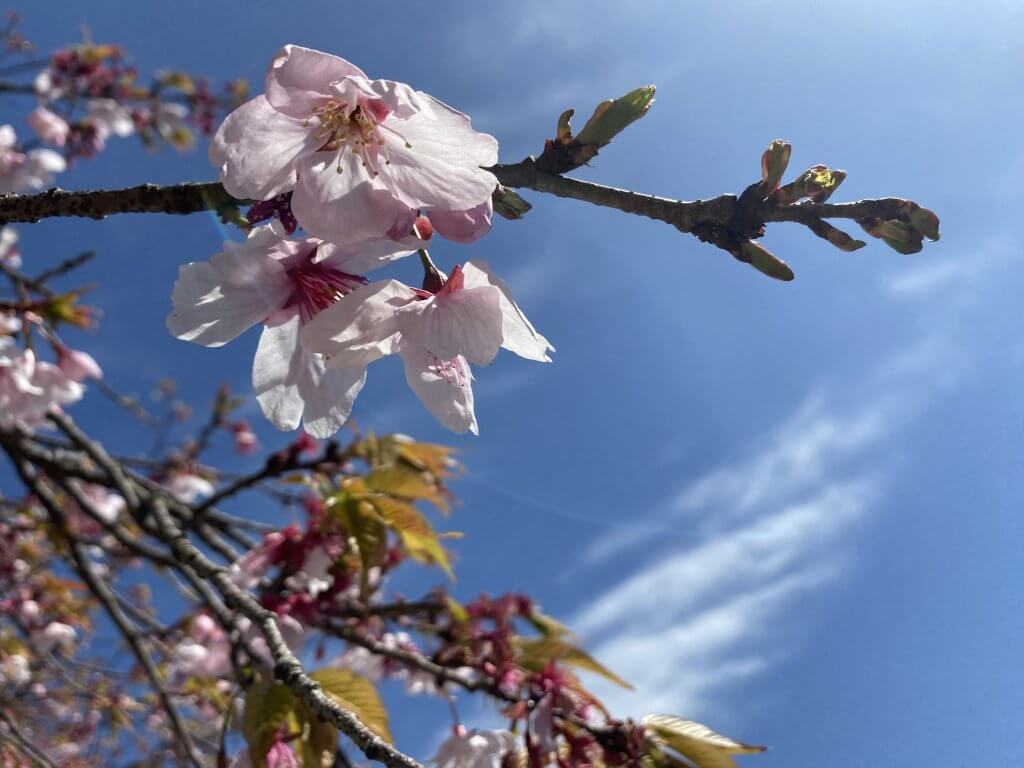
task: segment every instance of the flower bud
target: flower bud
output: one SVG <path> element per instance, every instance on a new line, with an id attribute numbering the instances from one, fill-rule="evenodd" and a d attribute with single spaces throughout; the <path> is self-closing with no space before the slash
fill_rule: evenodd
<path id="1" fill-rule="evenodd" d="M 912 204 L 913 208 L 908 216 L 910 225 L 916 230 L 933 241 L 937 241 L 940 237 L 939 228 L 939 218 L 932 210 Z"/>
<path id="2" fill-rule="evenodd" d="M 782 140 L 773 140 L 762 156 L 761 163 L 761 170 L 765 194 L 770 195 L 778 188 L 789 162 L 792 149 L 790 143 Z"/>
<path id="3" fill-rule="evenodd" d="M 428 217 L 420 215 L 414 221 L 412 227 L 412 233 L 422 241 L 429 241 L 433 234 L 434 230 L 433 225 Z"/>
<path id="4" fill-rule="evenodd" d="M 532 205 L 518 194 L 515 190 L 499 185 L 492 196 L 494 211 L 503 217 L 510 220 L 518 220 L 531 210 Z"/>
<path id="5" fill-rule="evenodd" d="M 740 245 L 740 259 L 748 263 L 759 271 L 777 280 L 790 281 L 796 276 L 787 263 L 777 257 L 755 241 L 745 240 Z"/>
<path id="6" fill-rule="evenodd" d="M 632 123 L 644 116 L 654 102 L 655 86 L 647 85 L 636 89 L 615 100 L 607 100 L 598 105 L 591 117 L 576 137 L 577 141 L 582 144 L 592 144 L 600 147 L 608 143 L 619 133 Z"/>

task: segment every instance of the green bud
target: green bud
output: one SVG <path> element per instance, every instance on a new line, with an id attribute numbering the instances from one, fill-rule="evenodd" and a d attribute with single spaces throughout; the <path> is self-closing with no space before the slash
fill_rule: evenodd
<path id="1" fill-rule="evenodd" d="M 895 239 L 883 236 L 882 240 L 893 249 L 902 254 L 908 255 L 920 252 L 923 248 L 923 235 L 915 230 L 912 230 L 908 239 Z"/>
<path id="2" fill-rule="evenodd" d="M 746 261 L 757 270 L 777 280 L 790 281 L 796 276 L 787 263 L 777 257 L 755 241 L 747 240 L 740 244 L 740 259 Z"/>
<path id="3" fill-rule="evenodd" d="M 607 144 L 619 133 L 632 123 L 644 116 L 654 102 L 655 87 L 651 85 L 636 89 L 615 100 L 607 100 L 598 105 L 593 114 L 576 137 L 578 143 L 595 145 L 599 147 Z"/>
<path id="4" fill-rule="evenodd" d="M 914 239 L 915 230 L 909 225 L 899 220 L 885 220 L 878 223 L 873 234 L 878 237 L 899 242 L 908 242 Z"/>
<path id="5" fill-rule="evenodd" d="M 811 221 L 808 225 L 812 232 L 826 240 L 837 248 L 845 252 L 852 252 L 860 249 L 867 245 L 864 241 L 855 239 L 845 232 L 830 224 L 822 219 L 816 219 Z"/>
<path id="6" fill-rule="evenodd" d="M 568 109 L 559 116 L 556 127 L 556 140 L 563 144 L 567 144 L 572 140 L 571 119 L 574 114 L 574 109 Z"/>
<path id="7" fill-rule="evenodd" d="M 796 202 L 804 198 L 808 198 L 815 202 L 825 202 L 846 178 L 846 172 L 841 170 L 832 170 L 823 165 L 815 165 L 801 174 L 796 180 L 780 188 L 776 194 L 776 198 L 780 205 L 788 205 Z"/>
<path id="8" fill-rule="evenodd" d="M 774 139 L 762 155 L 761 164 L 762 177 L 766 195 L 769 195 L 777 189 L 786 170 L 790 159 L 792 148 L 789 142 Z"/>
<path id="9" fill-rule="evenodd" d="M 524 215 L 532 209 L 532 205 L 518 194 L 515 190 L 499 185 L 492 196 L 494 211 L 504 218 L 512 220 L 522 219 Z"/>
<path id="10" fill-rule="evenodd" d="M 813 201 L 819 203 L 825 202 L 846 178 L 847 174 L 844 170 L 832 170 L 822 166 L 816 166 L 808 172 L 810 176 L 807 183 L 806 190 L 807 196 Z"/>
<path id="11" fill-rule="evenodd" d="M 937 241 L 940 237 L 939 228 L 939 218 L 932 210 L 915 205 L 915 208 L 910 212 L 909 217 L 910 225 L 916 230 L 933 241 Z"/>

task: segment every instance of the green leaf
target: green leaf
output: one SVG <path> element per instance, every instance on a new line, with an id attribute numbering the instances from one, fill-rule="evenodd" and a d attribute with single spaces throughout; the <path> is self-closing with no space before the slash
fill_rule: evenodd
<path id="1" fill-rule="evenodd" d="M 249 747 L 253 768 L 263 768 L 265 755 L 278 730 L 284 727 L 291 733 L 299 733 L 301 729 L 296 709 L 296 699 L 285 685 L 269 681 L 263 681 L 253 685 L 245 692 L 244 711 L 241 726 L 243 735 Z"/>
<path id="2" fill-rule="evenodd" d="M 732 755 L 753 754 L 765 751 L 765 747 L 747 745 L 717 733 L 703 724 L 670 715 L 647 715 L 641 721 L 656 741 L 666 745 L 700 768 L 736 768 Z"/>
<path id="3" fill-rule="evenodd" d="M 561 662 L 599 675 L 624 688 L 632 690 L 632 686 L 593 658 L 589 653 L 560 637 L 541 637 L 539 638 L 519 638 L 515 641 L 519 651 L 518 662 L 524 667 L 533 671 L 539 671 L 550 662 Z"/>
<path id="4" fill-rule="evenodd" d="M 438 536 L 426 518 L 411 504 L 398 499 L 382 496 L 369 498 L 384 524 L 396 531 L 407 554 L 419 562 L 439 566 L 454 581 L 454 576 L 446 550 L 442 547 Z"/>
<path id="5" fill-rule="evenodd" d="M 339 742 L 339 732 L 333 725 L 319 720 L 313 713 L 306 711 L 304 713 L 308 729 L 306 737 L 302 739 L 301 745 L 300 756 L 302 768 L 322 768 L 333 765 Z"/>
<path id="6" fill-rule="evenodd" d="M 360 561 L 363 593 L 367 593 L 369 571 L 382 563 L 387 553 L 387 528 L 378 515 L 374 506 L 362 494 L 343 494 L 340 498 L 340 502 L 332 506 L 337 512 L 356 544 Z"/>
<path id="7" fill-rule="evenodd" d="M 598 105 L 592 116 L 574 139 L 581 144 L 604 146 L 629 125 L 644 116 L 654 102 L 655 86 L 651 85 L 638 88 L 615 100 L 607 100 Z"/>
<path id="8" fill-rule="evenodd" d="M 391 467 L 374 470 L 365 477 L 365 484 L 369 489 L 401 498 L 417 501 L 425 501 L 432 504 L 444 513 L 450 511 L 450 505 L 444 491 L 434 480 L 432 473 L 422 471 L 408 465 L 400 464 Z"/>
<path id="9" fill-rule="evenodd" d="M 528 618 L 530 622 L 540 633 L 546 637 L 571 637 L 573 634 L 569 628 L 555 619 L 535 609 Z"/>
<path id="10" fill-rule="evenodd" d="M 390 743 L 393 743 L 387 712 L 372 682 L 348 670 L 339 668 L 324 668 L 310 673 L 310 677 L 321 685 L 326 693 L 336 700 L 340 706 L 356 715 L 370 730 Z"/>

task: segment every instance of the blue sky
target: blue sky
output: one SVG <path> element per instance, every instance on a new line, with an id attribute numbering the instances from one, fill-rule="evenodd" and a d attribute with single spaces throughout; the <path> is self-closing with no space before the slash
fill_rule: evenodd
<path id="1" fill-rule="evenodd" d="M 849 170 L 838 200 L 893 195 L 913 198 L 941 214 L 943 239 L 916 256 L 903 257 L 878 244 L 844 255 L 797 226 L 773 225 L 764 243 L 796 269 L 795 282 L 780 284 L 661 224 L 529 192 L 535 210 L 523 222 L 503 222 L 477 246 L 436 245 L 432 253 L 441 266 L 482 257 L 506 278 L 531 320 L 559 349 L 551 366 L 504 358 L 477 374 L 478 439 L 450 437 L 420 408 L 394 360 L 375 366 L 354 414 L 362 426 L 457 444 L 470 471 L 455 487 L 464 502 L 451 522 L 460 531 L 457 595 L 522 588 L 579 629 L 599 658 L 638 686 L 632 695 L 599 687 L 620 714 L 678 713 L 772 750 L 748 765 L 971 765 L 1020 763 L 1024 622 L 1021 567 L 1024 436 L 1019 315 L 1021 245 L 1013 229 L 1021 208 L 1024 6 L 1017 2 L 947 3 L 678 2 L 465 4 L 211 3 L 140 4 L 107 0 L 88 7 L 61 1 L 26 7 L 25 32 L 44 49 L 78 39 L 79 23 L 88 22 L 96 40 L 124 43 L 143 72 L 173 65 L 223 78 L 246 75 L 258 91 L 269 56 L 287 41 L 338 53 L 373 75 L 407 81 L 472 114 L 476 126 L 497 136 L 507 162 L 538 151 L 562 109 L 575 106 L 582 119 L 598 101 L 650 82 L 659 86 L 655 108 L 577 176 L 636 190 L 689 199 L 740 190 L 757 177 L 760 153 L 773 137 L 792 141 L 794 172 L 819 162 Z M 105 315 L 101 333 L 77 337 L 121 390 L 145 392 L 165 373 L 183 380 L 184 394 L 200 404 L 223 379 L 247 392 L 255 334 L 213 351 L 173 340 L 163 326 L 178 264 L 209 258 L 222 238 L 212 218 L 149 216 L 97 222 L 56 221 L 19 229 L 28 265 L 91 247 L 101 253 L 88 274 Z M 59 180 L 68 189 L 212 178 L 204 153 L 144 155 L 132 142 L 118 142 L 99 160 L 78 165 Z M 423 755 L 431 749 L 448 716 L 443 704 L 394 700 L 399 745 Z M 109 430 L 110 406 L 94 394 L 73 412 L 88 425 Z M 264 445 L 285 440 L 260 423 Z"/>

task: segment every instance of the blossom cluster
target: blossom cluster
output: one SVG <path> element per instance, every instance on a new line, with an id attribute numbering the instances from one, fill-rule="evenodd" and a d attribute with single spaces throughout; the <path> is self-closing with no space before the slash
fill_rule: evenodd
<path id="1" fill-rule="evenodd" d="M 255 324 L 263 327 L 253 366 L 253 385 L 264 415 L 282 431 L 301 425 L 315 437 L 329 437 L 347 420 L 371 362 L 392 354 L 401 356 L 408 384 L 431 413 L 453 432 L 477 432 L 470 365 L 489 365 L 501 347 L 529 360 L 550 361 L 551 344 L 533 327 L 511 297 L 508 287 L 480 259 L 454 266 L 447 275 L 436 268 L 424 249 L 435 233 L 457 243 L 475 242 L 490 230 L 496 178 L 486 169 L 497 161 L 497 141 L 475 130 L 466 115 L 403 83 L 372 79 L 340 57 L 289 44 L 273 57 L 262 93 L 230 113 L 215 134 L 209 153 L 227 192 L 238 199 L 255 201 L 246 216 L 253 227 L 244 243 L 229 242 L 209 261 L 183 265 L 174 288 L 168 326 L 174 336 L 208 346 L 222 346 Z M 392 279 L 371 282 L 365 275 L 419 251 L 426 272 L 418 288 Z"/>

